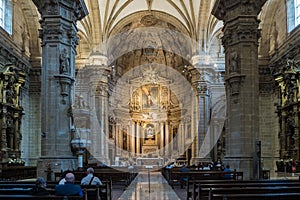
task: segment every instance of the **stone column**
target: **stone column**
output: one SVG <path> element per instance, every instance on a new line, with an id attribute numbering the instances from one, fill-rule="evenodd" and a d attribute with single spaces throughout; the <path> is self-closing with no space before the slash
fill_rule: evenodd
<path id="1" fill-rule="evenodd" d="M 165 155 L 164 154 L 163 151 L 164 153 L 164 138 L 165 140 L 164 131 L 164 122 L 160 122 L 160 151 L 162 155 L 161 156 Z"/>
<path id="2" fill-rule="evenodd" d="M 110 73 L 110 69 L 107 64 L 107 57 L 97 53 L 93 53 L 90 58 L 89 65 L 86 65 L 83 71 L 84 74 L 87 74 L 86 79 L 87 83 L 90 79 L 89 85 L 88 85 L 90 89 L 89 93 L 90 99 L 90 106 L 93 112 L 92 123 L 92 136 L 94 139 L 92 142 L 92 150 L 97 161 L 103 162 L 107 164 L 109 163 L 108 154 L 108 140 L 109 135 L 108 108 L 108 76 Z"/>
<path id="3" fill-rule="evenodd" d="M 122 140 L 122 130 L 121 123 L 120 125 L 117 121 L 116 127 L 116 138 L 115 136 L 116 143 L 115 141 L 116 148 L 115 146 L 116 152 L 116 156 L 120 156 L 121 152 L 123 138 Z M 118 122 L 119 120 L 117 119 Z"/>
<path id="4" fill-rule="evenodd" d="M 41 115 L 42 125 L 41 130 L 43 135 L 42 142 L 41 158 L 38 162 L 38 176 L 45 176 L 45 169 L 50 168 L 53 172 L 57 172 L 61 170 L 76 169 L 78 166 L 76 155 L 72 152 L 70 142 L 72 138 L 72 130 L 73 126 L 72 113 L 72 107 L 74 96 L 75 64 L 76 47 L 78 42 L 76 22 L 85 17 L 88 13 L 87 9 L 83 0 L 69 1 L 63 0 L 59 1 L 47 0 L 33 0 L 41 15 L 41 28 L 39 34 L 41 41 L 42 50 L 41 91 Z"/>
<path id="5" fill-rule="evenodd" d="M 140 148 L 140 141 L 142 133 L 141 132 L 141 122 L 138 121 L 136 124 L 136 153 L 139 154 L 141 153 Z"/>
<path id="6" fill-rule="evenodd" d="M 210 162 L 211 158 L 210 153 L 207 149 L 207 145 L 210 145 L 206 143 L 205 144 L 205 139 L 209 118 L 208 120 L 209 114 L 209 101 L 208 88 L 207 84 L 205 80 L 205 75 L 201 73 L 200 81 L 195 81 L 193 84 L 194 88 L 197 93 L 197 100 L 196 107 L 198 110 L 197 112 L 198 116 L 196 116 L 198 121 L 196 122 L 198 126 L 198 131 L 196 134 L 194 143 L 193 144 L 193 145 L 197 146 L 192 149 L 196 150 L 196 151 L 192 160 L 205 159 Z"/>
<path id="7" fill-rule="evenodd" d="M 170 155 L 170 137 L 169 128 L 170 122 L 167 120 L 165 124 L 165 155 L 168 159 Z"/>
<path id="8" fill-rule="evenodd" d="M 135 153 L 135 138 L 136 132 L 135 130 L 136 122 L 132 121 L 131 124 L 131 132 L 130 137 L 131 135 L 130 140 L 130 151 L 132 154 L 133 156 Z"/>
<path id="9" fill-rule="evenodd" d="M 244 172 L 244 179 L 254 178 L 258 178 L 257 174 L 258 170 L 256 165 L 252 162 L 255 151 L 255 142 L 258 138 L 259 128 L 259 105 L 258 98 L 259 94 L 258 51 L 258 40 L 260 36 L 260 31 L 258 30 L 259 22 L 257 17 L 260 12 L 262 7 L 266 0 L 259 0 L 255 1 L 249 0 L 238 1 L 232 0 L 217 0 L 213 9 L 212 14 L 224 22 L 223 32 L 224 34 L 222 40 L 225 50 L 225 74 L 228 124 L 226 136 L 226 155 L 225 160 L 231 167 Z"/>

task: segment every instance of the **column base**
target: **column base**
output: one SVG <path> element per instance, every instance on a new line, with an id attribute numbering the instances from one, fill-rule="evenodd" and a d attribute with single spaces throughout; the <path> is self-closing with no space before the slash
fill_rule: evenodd
<path id="1" fill-rule="evenodd" d="M 256 179 L 257 174 L 255 174 L 255 172 L 253 162 L 253 158 L 251 157 L 230 157 L 226 156 L 222 161 L 225 166 L 228 164 L 232 170 L 236 169 L 238 171 L 242 171 L 243 173 L 243 179 L 245 180 L 249 180 Z"/>

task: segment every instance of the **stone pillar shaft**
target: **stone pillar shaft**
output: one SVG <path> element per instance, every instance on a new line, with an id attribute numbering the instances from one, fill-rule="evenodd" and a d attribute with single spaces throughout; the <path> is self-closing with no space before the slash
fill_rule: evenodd
<path id="1" fill-rule="evenodd" d="M 255 1 L 247 0 L 243 1 L 225 0 L 216 1 L 213 13 L 218 19 L 224 21 L 223 31 L 224 35 L 222 39 L 223 45 L 225 49 L 225 74 L 226 88 L 228 124 L 226 136 L 226 158 L 233 168 L 238 168 L 244 172 L 244 178 L 256 178 L 255 169 L 253 161 L 253 156 L 255 152 L 255 142 L 259 136 L 259 105 L 258 98 L 259 94 L 258 54 L 258 41 L 260 34 L 258 29 L 259 21 L 257 17 L 262 7 L 266 0 L 259 0 Z"/>
<path id="2" fill-rule="evenodd" d="M 142 133 L 141 132 L 141 127 L 140 122 L 137 122 L 136 127 L 136 153 L 138 154 L 142 153 L 140 151 L 140 141 Z"/>
<path id="3" fill-rule="evenodd" d="M 41 153 L 44 160 L 40 162 L 40 169 L 46 169 L 45 162 L 54 171 L 62 169 L 75 169 L 77 160 L 74 156 L 72 152 L 69 144 L 72 138 L 71 131 L 73 127 L 72 114 L 72 107 L 74 96 L 75 61 L 76 47 L 78 42 L 76 22 L 86 16 L 88 12 L 83 1 L 80 0 L 72 1 L 33 0 L 41 15 L 41 29 L 38 36 L 41 38 L 42 53 L 41 102 L 42 133 L 46 136 L 42 138 L 42 149 Z M 57 167 L 59 163 L 64 166 Z"/>

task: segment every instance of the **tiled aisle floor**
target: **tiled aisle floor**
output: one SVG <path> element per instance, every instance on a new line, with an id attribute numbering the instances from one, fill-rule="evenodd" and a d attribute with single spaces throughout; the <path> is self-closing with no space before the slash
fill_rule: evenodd
<path id="1" fill-rule="evenodd" d="M 150 172 L 150 185 L 149 182 L 148 172 L 140 172 L 138 175 L 127 188 L 120 197 L 119 200 L 180 200 L 180 199 L 174 191 L 169 185 L 165 179 L 161 174 L 160 172 Z"/>

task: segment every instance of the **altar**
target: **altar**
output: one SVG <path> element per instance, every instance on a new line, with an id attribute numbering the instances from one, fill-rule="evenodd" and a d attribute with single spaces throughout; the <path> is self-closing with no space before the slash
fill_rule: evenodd
<path id="1" fill-rule="evenodd" d="M 159 157 L 153 158 L 148 158 L 140 157 L 136 159 L 137 163 L 137 166 L 163 166 L 164 161 L 163 158 L 157 158 Z"/>

